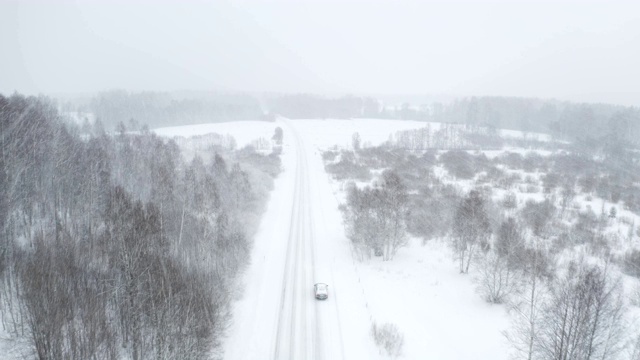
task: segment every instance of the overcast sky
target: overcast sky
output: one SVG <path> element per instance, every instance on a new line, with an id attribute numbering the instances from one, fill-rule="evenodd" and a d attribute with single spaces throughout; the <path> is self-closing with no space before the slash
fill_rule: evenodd
<path id="1" fill-rule="evenodd" d="M 363 1 L 353 0 L 331 1 L 309 0 L 240 1 L 200 0 L 176 1 L 108 0 L 0 0 L 0 93 L 74 93 L 119 88 L 133 90 L 227 90 L 326 93 L 492 95 L 539 97 L 594 102 L 606 102 L 640 106 L 640 1 L 497 1 Z"/>

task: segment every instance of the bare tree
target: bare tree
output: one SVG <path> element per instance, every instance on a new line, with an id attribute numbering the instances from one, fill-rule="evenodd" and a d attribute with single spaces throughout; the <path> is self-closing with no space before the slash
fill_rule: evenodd
<path id="1" fill-rule="evenodd" d="M 274 133 L 273 137 L 272 135 L 272 140 L 278 145 L 282 145 L 283 141 L 283 131 L 281 127 L 276 127 Z"/>
<path id="2" fill-rule="evenodd" d="M 632 346 L 630 349 L 628 358 L 630 359 L 628 360 L 640 360 L 640 335 L 637 335 L 634 342 L 633 340 Z"/>
<path id="3" fill-rule="evenodd" d="M 385 171 L 381 180 L 375 187 L 366 187 L 360 191 L 354 184 L 348 189 L 347 202 L 343 208 L 347 236 L 351 239 L 352 244 L 361 257 L 369 257 L 372 251 L 375 256 L 382 256 L 385 261 L 391 260 L 399 249 L 408 243 L 407 233 L 408 199 L 406 188 L 401 179 L 395 172 Z"/>
<path id="4" fill-rule="evenodd" d="M 556 209 L 552 202 L 547 198 L 544 202 L 536 202 L 532 200 L 527 201 L 524 208 L 522 210 L 522 217 L 524 224 L 525 224 L 532 229 L 534 235 L 541 237 L 546 237 L 548 232 L 549 222 L 550 224 L 556 211 Z"/>
<path id="5" fill-rule="evenodd" d="M 358 132 L 354 132 L 352 136 L 352 146 L 354 151 L 356 151 L 360 150 L 362 144 L 360 135 Z"/>
<path id="6" fill-rule="evenodd" d="M 617 359 L 626 345 L 624 316 L 625 308 L 622 298 L 621 281 L 608 275 L 607 268 L 587 264 L 583 261 L 570 263 L 564 275 L 552 283 L 549 299 L 543 304 L 537 332 L 533 342 L 535 358 L 567 360 Z"/>
<path id="7" fill-rule="evenodd" d="M 371 189 L 359 190 L 355 184 L 350 184 L 347 194 L 347 203 L 342 207 L 345 224 L 345 228 L 347 236 L 350 240 L 355 251 L 361 259 L 371 257 L 371 251 L 380 251 L 377 244 L 378 240 L 377 223 L 372 209 L 374 208 L 373 202 L 374 198 L 371 194 Z"/>
<path id="8" fill-rule="evenodd" d="M 550 259 L 544 251 L 538 248 L 524 250 L 520 261 L 522 281 L 523 290 L 517 293 L 518 297 L 510 302 L 510 308 L 513 315 L 513 326 L 504 333 L 514 348 L 517 358 L 530 360 L 539 358 L 536 346 L 538 339 L 539 327 L 542 315 L 544 301 L 548 295 L 548 286 L 552 273 Z"/>
<path id="9" fill-rule="evenodd" d="M 93 274 L 85 271 L 82 267 L 80 260 L 76 255 L 77 250 L 69 239 L 65 239 L 55 247 L 48 246 L 47 242 L 52 240 L 38 236 L 36 240 L 35 251 L 21 254 L 23 257 L 18 269 L 18 280 L 20 288 L 20 308 L 25 319 L 29 342 L 37 359 L 117 359 L 117 345 L 116 328 L 111 325 L 112 317 L 105 291 L 105 279 L 99 274 Z"/>
<path id="10" fill-rule="evenodd" d="M 490 226 L 485 207 L 485 202 L 480 192 L 473 190 L 461 202 L 457 208 L 454 217 L 453 232 L 451 240 L 451 245 L 455 253 L 458 260 L 460 273 L 468 273 L 470 264 L 475 255 L 478 248 L 486 248 L 488 245 L 488 240 L 491 234 Z"/>
<path id="11" fill-rule="evenodd" d="M 500 225 L 495 242 L 494 247 L 499 256 L 505 258 L 511 267 L 517 267 L 519 262 L 521 261 L 525 250 L 524 232 L 514 218 L 509 217 Z"/>
<path id="12" fill-rule="evenodd" d="M 568 205 L 573 201 L 576 196 L 576 193 L 574 189 L 575 185 L 573 181 L 567 180 L 563 182 L 560 193 L 561 193 L 561 211 L 560 216 L 563 216 Z"/>
<path id="13" fill-rule="evenodd" d="M 478 274 L 477 279 L 478 291 L 484 298 L 488 302 L 497 304 L 504 303 L 512 295 L 520 290 L 520 284 L 521 278 L 518 273 L 517 269 L 510 265 L 508 259 L 499 255 L 494 250 L 490 250 L 480 261 L 478 268 Z"/>
<path id="14" fill-rule="evenodd" d="M 384 247 L 384 260 L 392 260 L 399 248 L 406 246 L 408 241 L 406 232 L 407 228 L 406 220 L 409 212 L 407 189 L 399 175 L 395 172 L 391 171 L 384 171 L 382 178 L 382 184 L 381 186 L 383 199 L 382 210 L 388 210 L 388 236 L 383 239 Z"/>

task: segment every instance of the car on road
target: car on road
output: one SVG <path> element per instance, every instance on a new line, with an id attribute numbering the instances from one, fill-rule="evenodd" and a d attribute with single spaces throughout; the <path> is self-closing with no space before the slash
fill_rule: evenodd
<path id="1" fill-rule="evenodd" d="M 324 283 L 317 283 L 315 284 L 314 285 L 314 294 L 316 299 L 321 300 L 326 300 L 328 297 L 328 285 Z"/>

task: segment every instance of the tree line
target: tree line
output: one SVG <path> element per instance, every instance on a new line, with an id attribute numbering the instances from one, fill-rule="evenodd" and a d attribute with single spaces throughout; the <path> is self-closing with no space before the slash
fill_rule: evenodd
<path id="1" fill-rule="evenodd" d="M 107 134 L 98 122 L 87 131 L 63 122 L 55 104 L 47 98 L 26 97 L 16 94 L 9 97 L 0 96 L 0 290 L 0 313 L 4 330 L 16 339 L 22 339 L 28 346 L 22 356 L 37 359 L 193 359 L 208 358 L 219 350 L 220 341 L 229 317 L 229 302 L 236 276 L 247 262 L 252 236 L 273 178 L 280 171 L 278 154 L 260 155 L 248 149 L 232 152 L 221 149 L 212 149 L 209 157 L 185 160 L 176 144 L 158 137 L 144 128 L 132 132 L 121 124 L 117 134 Z M 251 167 L 259 161 L 263 169 Z"/>
<path id="2" fill-rule="evenodd" d="M 128 123 L 132 118 L 137 124 L 146 124 L 153 128 L 167 126 L 207 123 L 240 120 L 248 120 L 261 119 L 263 114 L 259 100 L 254 96 L 243 94 L 196 92 L 187 93 L 173 92 L 132 92 L 121 90 L 112 90 L 98 93 L 89 100 L 77 101 L 71 101 L 62 105 L 67 110 L 78 110 L 82 113 L 93 113 L 109 131 L 114 130 L 120 122 Z"/>
<path id="3" fill-rule="evenodd" d="M 417 108 L 405 103 L 398 108 L 392 107 L 388 108 L 382 107 L 379 112 L 371 117 L 391 118 L 446 123 L 463 124 L 473 126 L 481 126 L 492 129 L 509 129 L 527 132 L 536 132 L 549 134 L 563 140 L 567 140 L 583 146 L 581 150 L 589 153 L 602 152 L 612 155 L 627 148 L 637 148 L 640 144 L 640 108 L 605 104 L 575 103 L 550 99 L 521 98 L 511 97 L 486 97 L 459 98 L 447 103 L 433 102 L 422 104 Z"/>
<path id="4" fill-rule="evenodd" d="M 237 120 L 270 119 L 269 114 L 277 114 L 292 118 L 377 118 L 413 120 L 462 125 L 485 129 L 507 129 L 550 134 L 560 139 L 582 144 L 583 151 L 595 152 L 600 151 L 613 155 L 630 147 L 637 148 L 640 144 L 640 108 L 613 105 L 577 103 L 546 99 L 486 96 L 482 97 L 461 97 L 445 103 L 430 99 L 418 100 L 418 105 L 405 102 L 400 105 L 386 104 L 383 99 L 367 96 L 344 96 L 330 97 L 311 94 L 286 94 L 198 93 L 127 92 L 120 90 L 99 93 L 88 101 L 69 101 L 64 107 L 71 110 L 94 113 L 110 131 L 120 122 L 132 120 L 155 127 L 173 125 Z M 496 141 L 490 133 L 475 141 Z M 396 103 L 402 99 L 393 99 Z"/>

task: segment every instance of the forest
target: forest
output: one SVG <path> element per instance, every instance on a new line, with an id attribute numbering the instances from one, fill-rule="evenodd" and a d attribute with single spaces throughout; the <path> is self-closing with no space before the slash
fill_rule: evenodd
<path id="1" fill-rule="evenodd" d="M 42 359 L 205 359 L 217 352 L 230 315 L 229 306 L 236 287 L 235 279 L 247 263 L 251 243 L 275 176 L 281 171 L 279 153 L 262 154 L 249 147 L 238 149 L 212 145 L 205 156 L 185 157 L 174 141 L 160 138 L 145 127 L 128 128 L 120 121 L 117 132 L 108 132 L 100 120 L 84 127 L 65 121 L 55 102 L 45 97 L 29 97 L 16 94 L 7 97 L 0 95 L 0 306 L 3 331 L 11 336 L 13 357 Z"/>
<path id="2" fill-rule="evenodd" d="M 258 98 L 247 94 L 237 93 L 205 92 L 159 92 L 155 91 L 133 92 L 122 90 L 101 91 L 87 99 L 70 99 L 61 104 L 65 111 L 73 111 L 83 114 L 91 114 L 100 119 L 103 125 L 108 131 L 115 130 L 120 122 L 128 123 L 133 120 L 140 125 L 146 125 L 152 128 L 167 126 L 208 123 L 262 118 L 262 111 Z"/>

